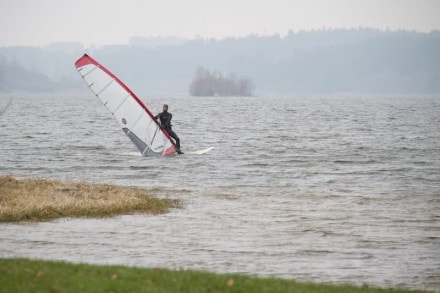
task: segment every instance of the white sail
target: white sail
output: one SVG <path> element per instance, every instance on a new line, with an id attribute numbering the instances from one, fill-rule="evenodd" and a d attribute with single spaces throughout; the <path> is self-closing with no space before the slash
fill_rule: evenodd
<path id="1" fill-rule="evenodd" d="M 103 104 L 117 120 L 126 134 L 136 146 L 143 156 L 152 155 L 150 154 L 170 155 L 174 154 L 176 149 L 174 144 L 167 133 L 162 129 L 157 121 L 149 110 L 141 100 L 120 80 L 108 70 L 91 57 L 86 54 L 76 61 L 75 65 L 78 71 L 92 92 L 100 99 Z"/>

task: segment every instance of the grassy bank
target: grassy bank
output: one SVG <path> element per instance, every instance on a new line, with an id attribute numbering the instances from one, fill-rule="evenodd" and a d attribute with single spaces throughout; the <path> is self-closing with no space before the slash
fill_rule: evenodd
<path id="1" fill-rule="evenodd" d="M 0 176 L 0 222 L 33 221 L 41 221 L 64 217 L 106 217 L 123 214 L 140 213 L 148 213 L 157 214 L 166 212 L 169 208 L 178 207 L 179 203 L 175 200 L 154 198 L 141 189 L 99 184 L 77 183 L 64 183 L 59 181 L 39 179 L 29 179 L 17 180 L 12 175 Z"/>
<path id="2" fill-rule="evenodd" d="M 404 290 L 392 289 L 380 289 L 363 286 L 359 287 L 344 285 L 323 285 L 293 282 L 289 280 L 270 278 L 259 278 L 236 275 L 215 274 L 195 271 L 176 271 L 160 269 L 146 269 L 117 266 L 100 266 L 80 264 L 72 264 L 61 262 L 38 261 L 21 259 L 0 259 L 0 286 L 2 292 L 409 292 Z"/>

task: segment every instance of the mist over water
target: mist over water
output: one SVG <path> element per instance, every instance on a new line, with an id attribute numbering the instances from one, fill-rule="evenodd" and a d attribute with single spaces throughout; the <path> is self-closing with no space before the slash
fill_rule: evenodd
<path id="1" fill-rule="evenodd" d="M 0 97 L 0 174 L 12 173 L 15 177 L 37 177 L 76 181 L 98 182 L 144 187 L 155 195 L 181 199 L 185 207 L 160 216 L 142 215 L 129 215 L 106 219 L 63 219 L 42 223 L 0 224 L 0 257 L 23 257 L 65 260 L 79 262 L 207 270 L 217 272 L 234 272 L 330 283 L 349 283 L 424 289 L 440 289 L 440 99 L 436 97 L 299 97 L 205 98 L 183 97 L 142 99 L 154 113 L 160 112 L 163 103 L 169 104 L 175 131 L 181 139 L 183 152 L 190 152 L 212 146 L 216 148 L 204 155 L 185 155 L 168 158 L 156 157 L 141 157 L 106 109 L 91 95 L 43 95 Z"/>

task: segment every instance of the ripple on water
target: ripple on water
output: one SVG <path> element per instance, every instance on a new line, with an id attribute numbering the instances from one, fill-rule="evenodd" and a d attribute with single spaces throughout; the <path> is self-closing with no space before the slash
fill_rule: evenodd
<path id="1" fill-rule="evenodd" d="M 235 272 L 331 283 L 348 283 L 435 290 L 440 288 L 439 228 L 440 138 L 438 113 L 440 99 L 433 97 L 359 99 L 354 97 L 284 98 L 271 97 L 247 98 L 168 98 L 174 109 L 174 129 L 181 139 L 184 152 L 214 146 L 214 150 L 204 155 L 186 155 L 167 158 L 141 156 L 110 115 L 93 96 L 86 95 L 73 98 L 54 96 L 16 98 L 0 116 L 0 174 L 11 173 L 19 177 L 40 177 L 108 183 L 142 187 L 159 196 L 182 199 L 185 207 L 160 216 L 130 215 L 101 220 L 89 219 L 62 219 L 45 223 L 2 224 L 0 231 L 0 257 L 23 256 L 84 262 L 159 267 L 204 269 L 217 272 Z M 147 103 L 152 110 L 160 110 L 163 101 L 151 99 Z M 274 104 L 285 106 L 280 110 L 266 107 Z M 204 109 L 195 115 L 193 109 Z M 64 110 L 68 106 L 69 116 Z"/>

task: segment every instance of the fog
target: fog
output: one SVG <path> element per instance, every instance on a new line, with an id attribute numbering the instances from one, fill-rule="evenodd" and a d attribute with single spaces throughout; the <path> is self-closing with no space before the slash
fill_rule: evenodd
<path id="1" fill-rule="evenodd" d="M 0 92 L 43 92 L 77 90 L 84 87 L 72 64 L 83 54 L 88 53 L 105 65 L 137 92 L 144 94 L 187 94 L 197 68 L 202 67 L 221 76 L 236 76 L 247 81 L 255 95 L 276 94 L 288 95 L 297 94 L 430 94 L 439 92 L 439 60 L 440 0 L 334 0 L 290 1 L 284 0 L 262 1 L 238 0 L 139 1 L 135 0 L 119 1 L 0 0 Z"/>
<path id="2" fill-rule="evenodd" d="M 274 0 L 270 1 L 234 0 L 191 0 L 183 1 L 163 0 L 159 1 L 151 0 L 144 1 L 134 0 L 119 1 L 95 0 L 78 0 L 74 1 L 58 0 L 0 0 L 0 46 L 28 45 L 33 46 L 44 46 L 54 42 L 74 41 L 89 46 L 93 44 L 100 46 L 112 44 L 125 44 L 131 36 L 153 37 L 158 36 L 165 37 L 169 36 L 190 39 L 197 37 L 207 38 L 244 37 L 250 34 L 267 35 L 279 34 L 285 36 L 290 31 L 329 29 L 366 27 L 384 30 L 396 30 L 401 29 L 428 32 L 434 29 L 440 29 L 440 2 L 435 0 L 306 0 Z"/>
<path id="3" fill-rule="evenodd" d="M 301 95 L 354 94 L 358 95 L 379 94 L 440 94 L 440 31 L 425 33 L 405 31 L 383 31 L 371 29 L 360 29 L 344 30 L 340 29 L 303 32 L 291 32 L 283 37 L 279 35 L 265 36 L 250 36 L 242 38 L 229 38 L 220 40 L 206 39 L 134 38 L 130 44 L 105 46 L 99 48 L 85 47 L 79 43 L 59 43 L 44 47 L 0 47 L 0 92 L 36 92 L 80 90 L 85 88 L 73 65 L 76 60 L 86 52 L 112 71 L 138 94 L 171 94 L 188 95 L 197 68 L 202 67 L 218 75 L 240 77 L 252 86 L 252 92 L 256 95 Z"/>

